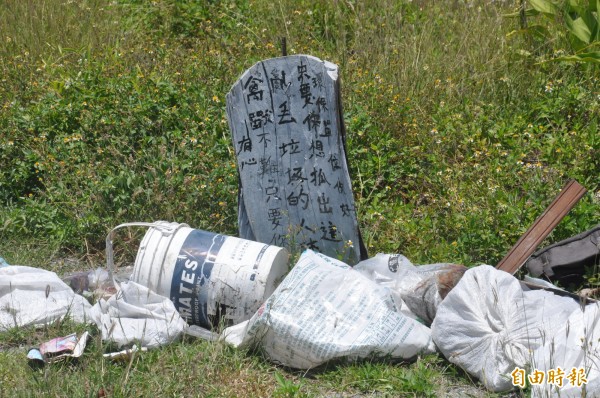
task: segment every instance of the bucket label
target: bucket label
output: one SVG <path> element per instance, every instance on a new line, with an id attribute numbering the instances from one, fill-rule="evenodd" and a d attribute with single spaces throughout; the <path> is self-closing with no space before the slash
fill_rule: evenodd
<path id="1" fill-rule="evenodd" d="M 201 326 L 207 328 L 211 328 L 212 320 L 209 316 L 207 307 L 209 283 L 211 275 L 217 256 L 227 237 L 199 230 L 193 230 L 185 240 L 178 256 L 174 269 L 170 295 L 172 301 L 182 317 L 187 323 Z M 214 314 L 218 323 L 218 314 Z"/>

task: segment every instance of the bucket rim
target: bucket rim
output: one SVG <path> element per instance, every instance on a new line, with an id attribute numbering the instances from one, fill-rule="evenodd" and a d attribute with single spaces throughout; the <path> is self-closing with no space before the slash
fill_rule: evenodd
<path id="1" fill-rule="evenodd" d="M 113 243 L 114 233 L 119 229 L 127 227 L 142 227 L 153 228 L 159 231 L 164 236 L 168 236 L 177 232 L 181 228 L 189 228 L 189 224 L 172 222 L 161 220 L 160 221 L 150 222 L 129 222 L 120 224 L 110 230 L 106 237 L 106 253 L 107 269 L 109 274 L 109 278 L 112 280 L 113 284 L 117 291 L 120 291 L 120 283 L 115 280 Z"/>

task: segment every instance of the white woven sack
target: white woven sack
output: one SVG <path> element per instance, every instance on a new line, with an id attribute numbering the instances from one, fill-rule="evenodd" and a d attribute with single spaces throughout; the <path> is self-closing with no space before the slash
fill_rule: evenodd
<path id="1" fill-rule="evenodd" d="M 72 289 L 53 272 L 37 268 L 25 266 L 8 266 L 0 268 L 0 332 L 15 327 L 38 326 L 46 325 L 69 315 L 75 322 L 86 322 L 88 311 L 91 307 L 85 298 L 74 293 Z"/>
<path id="2" fill-rule="evenodd" d="M 584 396 L 588 398 L 600 398 L 600 303 L 594 303 L 586 306 L 584 311 L 577 309 L 551 338 L 546 340 L 545 344 L 535 351 L 532 368 L 545 373 L 545 380 L 540 384 L 532 385 L 532 398 L 544 397 L 577 398 Z M 556 370 L 560 367 L 564 373 L 561 387 L 554 383 L 559 380 L 549 380 L 547 371 Z M 576 374 L 580 368 L 584 370 L 585 383 L 580 379 L 574 378 L 575 384 L 568 378 L 574 368 Z"/>
<path id="3" fill-rule="evenodd" d="M 524 291 L 518 280 L 506 272 L 497 270 L 489 265 L 482 265 L 468 270 L 438 308 L 436 317 L 432 325 L 432 333 L 434 341 L 439 349 L 449 361 L 456 364 L 478 379 L 491 391 L 506 391 L 514 388 L 510 374 L 517 367 L 525 368 L 531 363 L 533 351 L 543 344 L 545 338 L 549 338 L 557 328 L 564 323 L 570 314 L 578 308 L 578 304 L 570 298 L 560 297 L 545 291 Z"/>

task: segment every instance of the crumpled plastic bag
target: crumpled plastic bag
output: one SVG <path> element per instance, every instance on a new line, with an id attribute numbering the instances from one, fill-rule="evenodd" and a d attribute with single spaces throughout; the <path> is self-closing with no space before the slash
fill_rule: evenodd
<path id="1" fill-rule="evenodd" d="M 179 338 L 187 326 L 170 300 L 151 291 L 145 286 L 132 282 L 122 283 L 119 292 L 108 299 L 101 299 L 90 309 L 90 317 L 96 324 L 100 330 L 104 341 L 115 342 L 119 347 L 136 343 L 144 347 L 153 348 L 170 343 Z"/>
<path id="2" fill-rule="evenodd" d="M 48 324 L 69 315 L 76 322 L 86 322 L 91 305 L 82 297 L 78 295 L 53 272 L 37 268 L 25 266 L 8 266 L 0 268 L 0 332 L 14 327 L 37 326 Z"/>
<path id="3" fill-rule="evenodd" d="M 467 268 L 461 265 L 445 263 L 440 263 L 414 266 L 405 256 L 398 254 L 379 254 L 372 258 L 359 263 L 353 268 L 381 286 L 390 289 L 391 293 L 400 307 L 402 312 L 412 317 L 416 316 L 428 325 L 432 323 L 439 305 L 448 293 L 458 282 Z"/>
<path id="4" fill-rule="evenodd" d="M 578 308 L 552 337 L 546 340 L 545 344 L 537 349 L 534 354 L 534 358 L 531 368 L 545 373 L 545 378 L 541 384 L 532 384 L 532 398 L 543 397 L 578 398 L 584 396 L 591 398 L 600 398 L 600 303 L 595 302 L 586 306 L 583 311 Z M 555 371 L 552 375 L 557 375 L 558 366 L 564 371 L 564 376 L 549 380 L 547 371 Z M 562 388 L 548 381 L 557 381 L 562 378 Z M 586 383 L 580 377 L 577 381 L 577 375 L 585 377 Z M 569 380 L 570 374 L 576 377 Z M 582 368 L 584 373 L 579 373 Z"/>
<path id="5" fill-rule="evenodd" d="M 449 361 L 459 366 L 480 380 L 491 391 L 504 391 L 513 389 L 511 373 L 516 367 L 525 368 L 531 364 L 533 352 L 552 336 L 555 332 L 579 306 L 577 302 L 570 298 L 558 296 L 542 290 L 524 290 L 518 280 L 506 272 L 497 270 L 489 265 L 482 265 L 468 270 L 460 281 L 442 302 L 438 308 L 436 317 L 432 325 L 432 334 L 437 347 Z"/>
<path id="6" fill-rule="evenodd" d="M 362 261 L 355 265 L 353 269 L 378 285 L 380 289 L 387 289 L 397 308 L 404 314 L 412 318 L 417 319 L 417 315 L 412 311 L 402 299 L 400 290 L 397 287 L 401 279 L 404 286 L 413 286 L 419 283 L 421 280 L 420 276 L 415 272 L 408 272 L 406 271 L 415 267 L 405 256 L 399 254 L 395 255 L 385 254 L 380 253 L 373 257 Z"/>
<path id="7" fill-rule="evenodd" d="M 83 271 L 72 273 L 62 277 L 62 280 L 66 283 L 77 293 L 89 299 L 90 301 L 95 302 L 101 298 L 107 299 L 117 292 L 114 282 L 107 271 L 101 268 L 90 271 Z"/>
<path id="8" fill-rule="evenodd" d="M 338 358 L 358 359 L 376 356 L 388 356 L 393 359 L 410 359 L 421 353 L 434 353 L 435 349 L 429 328 L 401 313 L 394 298 L 390 294 L 388 289 L 382 289 L 379 285 L 344 263 L 307 249 L 290 273 L 255 315 L 248 321 L 225 329 L 222 334 L 226 342 L 238 347 L 261 347 L 273 362 L 294 368 L 309 369 Z"/>

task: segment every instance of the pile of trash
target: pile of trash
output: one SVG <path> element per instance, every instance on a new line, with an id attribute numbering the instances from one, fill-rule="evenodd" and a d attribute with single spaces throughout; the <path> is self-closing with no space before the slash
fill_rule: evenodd
<path id="1" fill-rule="evenodd" d="M 275 363 L 297 369 L 311 369 L 334 360 L 354 360 L 377 358 L 402 361 L 437 352 L 478 379 L 491 391 L 507 391 L 530 384 L 533 397 L 559 396 L 575 397 L 600 391 L 600 306 L 595 302 L 583 305 L 570 297 L 564 297 L 545 290 L 533 290 L 510 274 L 486 265 L 471 268 L 447 263 L 414 266 L 405 256 L 379 254 L 352 267 L 338 260 L 310 250 L 304 251 L 290 272 L 283 278 L 281 268 L 272 266 L 278 257 L 274 255 L 266 267 L 257 263 L 270 248 L 256 247 L 256 253 L 242 240 L 232 242 L 224 253 L 214 247 L 222 239 L 213 234 L 206 242 L 210 250 L 186 246 L 180 224 L 152 223 L 161 236 L 156 242 L 164 242 L 165 236 L 180 237 L 178 243 L 167 242 L 166 246 L 175 251 L 157 263 L 153 255 L 153 268 L 145 271 L 146 285 L 151 274 L 168 279 L 166 285 L 181 292 L 189 288 L 181 281 L 188 281 L 197 301 L 192 307 L 201 312 L 217 310 L 223 315 L 236 313 L 219 335 L 212 326 L 195 322 L 209 317 L 190 316 L 190 303 L 160 295 L 134 278 L 140 267 L 148 267 L 138 262 L 126 278 L 100 269 L 68 276 L 64 281 L 52 272 L 32 267 L 3 264 L 0 268 L 0 332 L 16 327 L 45 325 L 67 316 L 75 321 L 96 324 L 104 341 L 115 343 L 123 351 L 105 354 L 109 358 L 119 358 L 135 351 L 155 348 L 175 341 L 185 333 L 211 340 L 221 339 L 237 347 L 259 348 Z M 88 335 L 71 335 L 45 342 L 28 353 L 29 361 L 44 364 L 82 355 Z M 208 302 L 219 299 L 223 285 L 238 295 L 246 288 L 261 289 L 262 301 L 242 299 L 237 308 Z M 258 282 L 254 287 L 218 269 L 233 258 L 239 274 Z M 147 241 L 138 253 L 157 252 Z M 186 237 L 195 236 L 192 230 L 184 226 Z M 92 307 L 85 297 L 97 299 Z M 167 267 L 168 257 L 173 259 L 172 267 Z M 165 266 L 172 275 L 165 277 Z"/>

